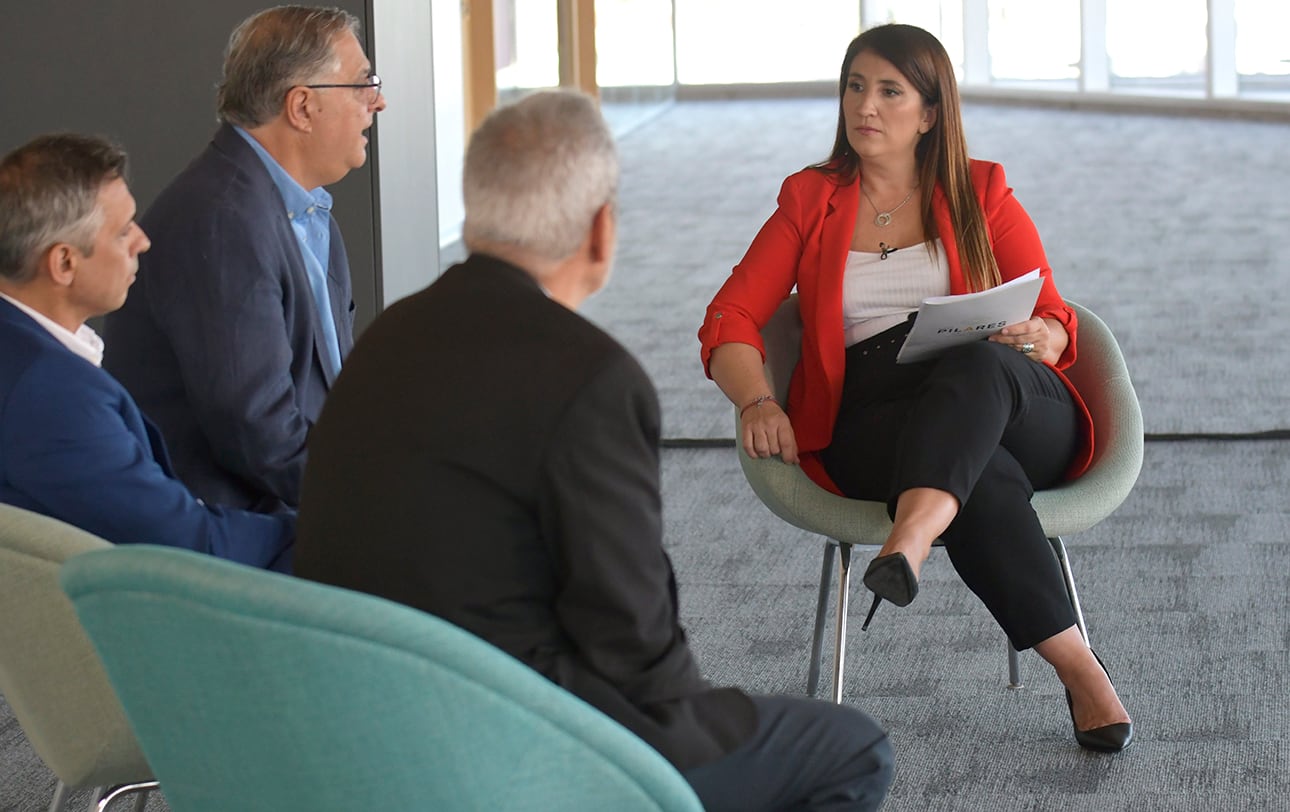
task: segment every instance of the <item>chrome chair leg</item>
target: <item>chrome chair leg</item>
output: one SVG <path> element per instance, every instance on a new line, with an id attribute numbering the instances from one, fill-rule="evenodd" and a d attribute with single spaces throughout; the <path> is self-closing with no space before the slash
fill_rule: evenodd
<path id="1" fill-rule="evenodd" d="M 155 781 L 149 781 L 137 783 L 118 785 L 110 788 L 107 792 L 101 794 L 102 788 L 94 792 L 91 809 L 95 812 L 105 812 L 114 801 L 129 794 L 137 793 L 134 806 L 134 812 L 141 812 L 145 809 L 148 797 L 151 791 L 159 787 L 159 783 Z"/>
<path id="2" fill-rule="evenodd" d="M 812 698 L 817 697 L 819 678 L 823 660 L 823 642 L 829 593 L 831 584 L 833 565 L 837 543 L 830 540 L 825 542 L 821 571 L 808 675 L 807 695 Z"/>
<path id="3" fill-rule="evenodd" d="M 816 697 L 823 660 L 822 644 L 824 620 L 827 609 L 829 580 L 832 574 L 835 547 L 840 550 L 839 591 L 837 607 L 836 636 L 832 698 L 835 703 L 840 703 L 845 665 L 846 627 L 849 598 L 850 564 L 852 545 L 830 540 L 825 544 L 808 676 L 808 696 Z M 1088 644 L 1088 635 L 1080 601 L 1064 544 L 1061 538 L 1056 536 L 1048 539 L 1061 568 L 1069 599 L 1075 612 L 1077 625 L 1084 640 Z M 1007 650 L 1010 690 L 1023 687 L 1018 651 L 1008 641 Z"/>
<path id="4" fill-rule="evenodd" d="M 1089 639 L 1080 601 L 1064 544 L 1060 536 L 1053 536 L 1049 541 L 1059 562 L 1070 601 L 1076 615 L 1076 624 L 1087 646 L 1089 644 Z"/>
<path id="5" fill-rule="evenodd" d="M 48 812 L 65 812 L 71 791 L 60 779 L 56 785 L 55 790 L 48 808 Z"/>
<path id="6" fill-rule="evenodd" d="M 1007 687 L 1010 689 L 1018 689 L 1023 687 L 1020 671 L 1019 654 L 1010 641 L 1007 644 L 1007 650 L 1009 674 L 1009 683 Z"/>
<path id="7" fill-rule="evenodd" d="M 837 631 L 835 649 L 833 692 L 833 702 L 839 705 L 841 701 L 845 656 L 846 627 L 849 597 L 849 582 L 852 544 L 839 544 L 840 557 L 839 580 L 839 593 L 837 603 Z"/>
<path id="8" fill-rule="evenodd" d="M 1088 636 L 1081 605 L 1064 543 L 1058 535 L 1048 539 L 1061 569 L 1069 600 L 1076 616 L 1076 624 L 1087 646 Z M 1015 689 L 1023 687 L 1020 674 L 1019 655 L 1009 640 L 1008 646 L 1009 682 L 1008 688 Z"/>

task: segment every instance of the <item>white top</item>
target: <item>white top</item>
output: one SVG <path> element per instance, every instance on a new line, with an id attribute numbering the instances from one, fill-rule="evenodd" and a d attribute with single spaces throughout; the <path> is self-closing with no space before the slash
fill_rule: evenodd
<path id="1" fill-rule="evenodd" d="M 850 251 L 845 265 L 843 287 L 843 317 L 846 347 L 880 333 L 905 321 L 927 297 L 949 294 L 949 268 L 940 239 L 934 242 L 934 256 L 921 244 L 888 251 L 885 259 L 877 252 Z"/>
<path id="2" fill-rule="evenodd" d="M 104 349 L 104 343 L 95 331 L 86 324 L 82 324 L 75 333 L 68 330 L 39 312 L 1 292 L 0 297 L 28 315 L 68 349 L 97 367 L 101 367 Z"/>

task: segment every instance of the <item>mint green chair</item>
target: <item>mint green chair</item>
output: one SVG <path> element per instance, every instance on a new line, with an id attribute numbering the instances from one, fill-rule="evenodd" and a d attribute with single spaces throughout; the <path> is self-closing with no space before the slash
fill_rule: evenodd
<path id="1" fill-rule="evenodd" d="M 1084 617 L 1062 536 L 1085 531 L 1109 516 L 1126 498 L 1140 474 L 1144 447 L 1143 422 L 1139 403 L 1118 343 L 1105 323 L 1093 311 L 1068 300 L 1079 319 L 1077 362 L 1065 371 L 1087 404 L 1094 424 L 1095 446 L 1090 468 L 1077 479 L 1035 493 L 1031 502 L 1058 561 L 1082 636 L 1088 641 Z M 786 465 L 777 457 L 751 459 L 736 440 L 737 453 L 743 472 L 753 491 L 771 512 L 792 525 L 825 538 L 808 673 L 807 694 L 816 696 L 823 663 L 823 642 L 835 557 L 840 559 L 833 662 L 832 701 L 841 702 L 846 652 L 851 553 L 854 546 L 882 546 L 892 526 L 883 502 L 843 498 L 818 486 L 797 466 Z M 762 331 L 767 379 L 780 402 L 786 404 L 790 378 L 799 360 L 802 328 L 796 293 L 781 305 Z M 1022 686 L 1018 652 L 1007 643 L 1009 688 Z M 742 438 L 742 425 L 736 408 L 735 437 Z"/>
<path id="2" fill-rule="evenodd" d="M 0 504 L 0 688 L 32 747 L 59 780 L 48 810 L 58 812 L 68 809 L 75 791 L 90 789 L 88 809 L 106 810 L 115 799 L 134 794 L 135 810 L 143 809 L 149 791 L 157 786 L 105 672 L 58 581 L 59 569 L 66 560 L 90 551 L 111 549 L 111 543 L 60 521 L 6 504 Z"/>
<path id="3" fill-rule="evenodd" d="M 682 776 L 652 748 L 604 715 L 493 646 L 431 615 L 380 598 L 254 569 L 180 549 L 134 545 L 76 557 L 63 568 L 62 584 L 97 649 L 174 812 L 275 812 L 341 810 L 701 810 L 700 802 Z"/>

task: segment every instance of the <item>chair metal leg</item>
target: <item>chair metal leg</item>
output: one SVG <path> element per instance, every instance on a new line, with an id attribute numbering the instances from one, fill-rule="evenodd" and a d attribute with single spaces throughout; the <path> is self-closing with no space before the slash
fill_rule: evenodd
<path id="1" fill-rule="evenodd" d="M 91 809 L 95 812 L 105 812 L 114 801 L 127 795 L 137 793 L 134 806 L 134 812 L 143 812 L 150 792 L 159 787 L 159 783 L 154 781 L 118 785 L 110 788 L 103 794 L 101 787 L 94 792 Z"/>
<path id="2" fill-rule="evenodd" d="M 55 791 L 48 808 L 48 812 L 65 812 L 71 791 L 60 779 L 56 786 Z"/>
<path id="3" fill-rule="evenodd" d="M 1087 646 L 1088 636 L 1082 609 L 1063 541 L 1058 535 L 1048 539 L 1062 571 L 1065 586 L 1071 605 L 1075 612 L 1077 626 Z M 1009 641 L 1007 647 L 1009 674 L 1009 689 L 1023 688 L 1020 672 L 1019 654 Z"/>
<path id="4" fill-rule="evenodd" d="M 848 609 L 850 567 L 852 546 L 841 542 L 839 546 L 840 556 L 839 581 L 839 593 L 837 603 L 837 633 L 836 637 L 833 688 L 833 702 L 840 705 L 841 700 L 845 659 L 846 624 Z"/>
<path id="5" fill-rule="evenodd" d="M 1050 537 L 1049 541 L 1060 564 L 1069 598 L 1076 615 L 1076 623 L 1086 645 L 1090 644 L 1084 617 L 1064 544 L 1060 536 Z"/>
<path id="6" fill-rule="evenodd" d="M 1023 687 L 1020 671 L 1019 654 L 1010 641 L 1007 642 L 1007 650 L 1009 675 L 1008 689 L 1018 689 Z"/>
<path id="7" fill-rule="evenodd" d="M 808 676 L 807 695 L 814 699 L 817 695 L 819 678 L 823 659 L 823 641 L 829 592 L 831 584 L 833 565 L 837 543 L 830 540 L 825 542 L 817 602 L 817 606 L 813 633 Z"/>

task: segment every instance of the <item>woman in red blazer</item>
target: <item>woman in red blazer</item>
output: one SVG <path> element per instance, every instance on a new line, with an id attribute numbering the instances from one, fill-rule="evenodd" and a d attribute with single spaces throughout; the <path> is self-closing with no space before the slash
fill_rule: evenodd
<path id="1" fill-rule="evenodd" d="M 1077 318 L 1058 293 L 1036 229 L 1008 186 L 1000 165 L 968 159 L 952 65 L 936 37 L 914 26 L 884 24 L 853 40 L 842 64 L 837 135 L 830 159 L 786 179 L 776 209 L 709 307 L 699 335 L 705 369 L 743 414 L 743 445 L 750 455 L 800 463 L 814 481 L 838 494 L 887 501 L 894 529 L 863 578 L 875 596 L 869 619 L 883 598 L 903 607 L 917 594 L 919 570 L 939 536 L 963 580 L 983 601 L 1019 650 L 1032 647 L 1053 665 L 1068 691 L 1076 740 L 1087 748 L 1114 752 L 1130 744 L 1133 727 L 1105 671 L 1079 634 L 1061 575 L 1029 500 L 1034 490 L 1082 473 L 1092 457 L 1092 425 L 1083 402 L 1062 371 L 1076 360 Z M 894 359 L 923 297 L 987 289 L 1038 268 L 1044 282 L 1031 318 L 1006 327 L 987 341 L 963 345 L 927 362 L 897 365 Z M 775 402 L 764 375 L 760 330 L 796 286 L 804 327 L 801 356 L 784 405 Z"/>

